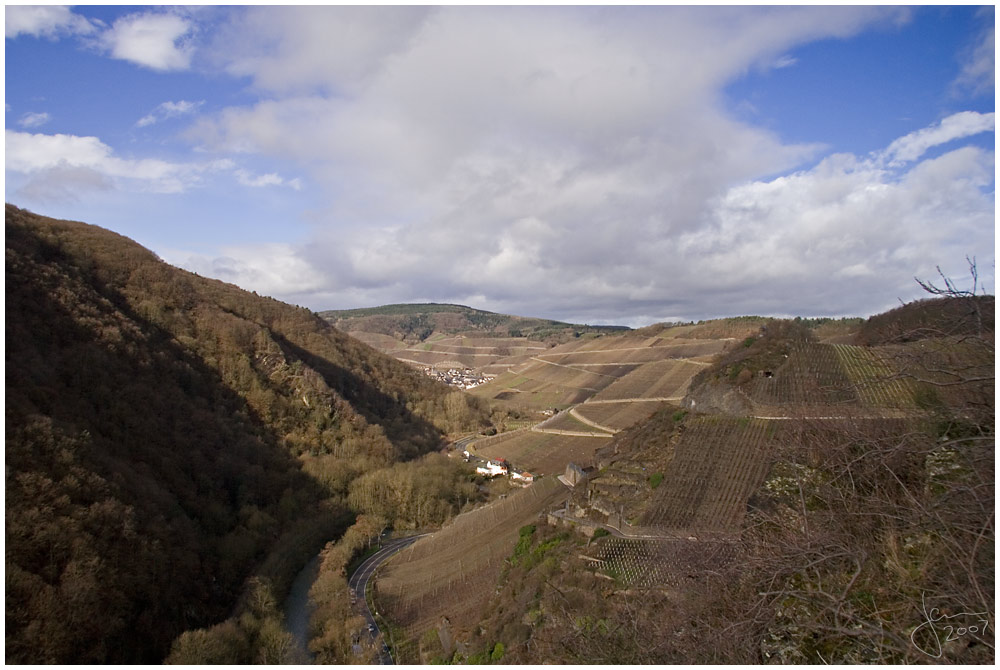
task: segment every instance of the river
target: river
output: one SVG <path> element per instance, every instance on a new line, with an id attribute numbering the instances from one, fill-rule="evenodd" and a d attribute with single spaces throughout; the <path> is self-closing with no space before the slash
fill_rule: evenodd
<path id="1" fill-rule="evenodd" d="M 308 597 L 309 591 L 318 576 L 320 558 L 318 553 L 298 574 L 292 584 L 288 595 L 284 603 L 285 623 L 287 629 L 293 636 L 297 645 L 309 662 L 314 662 L 314 655 L 308 650 L 309 630 L 309 621 L 312 610 Z"/>

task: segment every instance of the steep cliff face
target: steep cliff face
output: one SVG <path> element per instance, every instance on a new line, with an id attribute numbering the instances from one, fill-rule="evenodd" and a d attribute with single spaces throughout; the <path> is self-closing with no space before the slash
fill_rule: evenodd
<path id="1" fill-rule="evenodd" d="M 130 240 L 97 227 L 38 216 L 8 205 L 6 209 L 6 489 L 7 659 L 16 662 L 132 663 L 161 661 L 172 639 L 183 630 L 216 622 L 228 614 L 245 581 L 286 532 L 302 523 L 339 515 L 351 477 L 435 449 L 447 429 L 477 428 L 485 419 L 471 399 L 462 412 L 444 411 L 450 389 L 338 332 L 311 312 L 173 268 Z"/>

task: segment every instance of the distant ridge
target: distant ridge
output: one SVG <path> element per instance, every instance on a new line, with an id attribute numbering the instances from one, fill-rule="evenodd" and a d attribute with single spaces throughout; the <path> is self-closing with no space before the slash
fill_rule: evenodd
<path id="1" fill-rule="evenodd" d="M 364 332 L 388 335 L 410 343 L 424 341 L 434 333 L 452 335 L 461 334 L 496 337 L 528 337 L 539 340 L 556 336 L 579 336 L 586 333 L 604 334 L 632 330 L 625 326 L 596 326 L 568 323 L 547 319 L 500 314 L 461 305 L 434 303 L 404 303 L 345 310 L 328 310 L 319 312 L 320 316 L 343 332 Z"/>
<path id="2" fill-rule="evenodd" d="M 497 313 L 461 305 L 448 303 L 435 303 L 397 303 L 373 307 L 342 310 L 329 310 L 320 314 L 327 314 L 336 315 L 340 318 L 347 318 L 361 316 L 399 314 L 411 314 L 431 312 L 443 312 L 462 313 L 469 312 L 487 315 L 493 315 Z"/>

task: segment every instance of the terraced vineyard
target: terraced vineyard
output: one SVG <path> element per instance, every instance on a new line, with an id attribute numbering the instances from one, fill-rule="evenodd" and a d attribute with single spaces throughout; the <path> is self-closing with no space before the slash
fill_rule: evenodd
<path id="1" fill-rule="evenodd" d="M 916 389 L 914 381 L 901 378 L 898 373 L 888 361 L 881 356 L 878 349 L 865 347 L 838 344 L 833 346 L 846 374 L 855 386 L 858 395 L 864 404 L 871 407 L 912 409 L 916 407 L 914 400 Z"/>
<path id="2" fill-rule="evenodd" d="M 610 377 L 618 378 L 627 374 L 640 367 L 641 363 L 624 364 L 617 362 L 594 362 L 595 354 L 578 355 L 574 354 L 541 354 L 534 357 L 535 362 L 542 362 L 552 365 L 559 365 Z"/>
<path id="3" fill-rule="evenodd" d="M 772 376 L 758 376 L 746 385 L 745 392 L 756 404 L 764 406 L 806 406 L 863 407 L 885 409 L 914 409 L 915 383 L 902 377 L 894 367 L 889 357 L 876 348 L 837 344 L 810 343 L 798 345 L 784 364 L 772 372 Z"/>
<path id="4" fill-rule="evenodd" d="M 584 433 L 599 433 L 605 436 L 610 433 L 589 425 L 578 419 L 569 411 L 564 411 L 536 426 L 536 430 L 549 431 L 562 431 Z"/>
<path id="5" fill-rule="evenodd" d="M 627 588 L 662 588 L 666 586 L 679 586 L 689 574 L 732 559 L 736 553 L 731 543 L 677 539 L 642 540 L 608 537 L 602 541 L 597 556 L 590 560 L 590 565 L 600 570 Z"/>
<path id="6" fill-rule="evenodd" d="M 487 354 L 481 356 L 409 349 L 392 351 L 395 357 L 405 362 L 421 366 L 440 368 L 478 368 L 481 364 L 493 363 L 494 357 Z"/>
<path id="7" fill-rule="evenodd" d="M 474 393 L 484 398 L 509 401 L 527 409 L 564 408 L 592 397 L 609 400 L 682 396 L 690 380 L 711 356 L 723 351 L 730 343 L 720 340 L 685 340 L 672 337 L 641 337 L 626 335 L 584 339 L 565 344 L 535 355 L 523 365 L 516 365 L 490 383 L 477 388 Z"/>
<path id="8" fill-rule="evenodd" d="M 405 362 L 420 366 L 469 368 L 494 373 L 525 362 L 534 355 L 546 352 L 551 348 L 543 343 L 523 338 L 495 338 L 452 336 L 435 333 L 419 344 L 408 344 L 390 336 L 375 333 L 353 332 L 351 334 Z"/>
<path id="9" fill-rule="evenodd" d="M 407 345 L 399 340 L 390 336 L 377 333 L 372 333 L 361 331 L 354 331 L 347 334 L 363 342 L 368 345 L 385 353 L 392 353 L 399 350 L 405 349 Z"/>
<path id="10" fill-rule="evenodd" d="M 594 394 L 593 390 L 568 387 L 528 378 L 520 373 L 508 372 L 499 376 L 493 381 L 470 390 L 473 395 L 492 400 L 508 401 L 517 406 L 533 410 L 540 410 L 550 408 L 564 408 L 584 400 Z"/>
<path id="11" fill-rule="evenodd" d="M 728 338 L 740 340 L 758 334 L 762 326 L 766 324 L 769 319 L 752 317 L 721 319 L 710 321 L 686 328 L 675 336 L 696 339 L 724 339 Z"/>
<path id="12" fill-rule="evenodd" d="M 658 340 L 656 346 L 620 348 L 590 351 L 566 351 L 562 352 L 555 350 L 537 357 L 567 365 L 588 364 L 617 364 L 638 365 L 667 359 L 688 358 L 699 356 L 709 356 L 720 352 L 727 346 L 727 342 L 714 340 L 698 341 L 668 341 Z"/>
<path id="13" fill-rule="evenodd" d="M 534 521 L 540 513 L 561 502 L 567 495 L 567 489 L 554 476 L 537 480 L 532 486 L 510 494 L 507 498 L 458 516 L 452 523 L 434 534 L 415 543 L 384 566 L 377 577 L 375 597 L 376 609 L 402 630 L 409 640 L 418 640 L 424 632 L 440 625 L 443 617 L 448 617 L 453 628 L 469 632 L 481 618 L 481 613 L 493 592 L 504 559 L 509 557 L 517 540 L 519 528 Z M 402 658 L 407 663 L 418 659 Z"/>
<path id="14" fill-rule="evenodd" d="M 625 334 L 623 335 L 599 338 L 582 338 L 553 348 L 550 353 L 590 352 L 623 349 L 647 348 L 656 345 L 660 337 L 644 337 L 633 334 Z"/>
<path id="15" fill-rule="evenodd" d="M 683 396 L 691 379 L 703 366 L 689 361 L 681 360 L 661 360 L 641 367 L 615 381 L 593 397 L 593 401 L 641 398 L 679 398 Z"/>
<path id="16" fill-rule="evenodd" d="M 488 399 L 505 400 L 526 408 L 539 410 L 553 407 L 564 408 L 584 400 L 615 381 L 613 377 L 590 372 L 585 369 L 567 368 L 540 362 L 533 362 L 529 365 L 500 375 L 493 381 L 476 388 L 471 393 Z"/>
<path id="17" fill-rule="evenodd" d="M 840 358 L 834 345 L 809 343 L 797 345 L 786 362 L 774 371 L 772 377 L 758 376 L 747 385 L 747 394 L 756 402 L 763 405 L 832 405 L 859 404 L 854 383 L 845 372 Z"/>
<path id="18" fill-rule="evenodd" d="M 501 442 L 477 445 L 477 453 L 483 457 L 507 459 L 518 466 L 534 471 L 559 473 L 569 461 L 584 465 L 593 463 L 594 453 L 606 440 L 593 434 L 618 432 L 650 416 L 665 397 L 680 402 L 695 374 L 705 367 L 706 363 L 677 357 L 683 355 L 703 355 L 721 350 L 728 345 L 723 341 L 679 341 L 672 337 L 623 336 L 583 339 L 556 347 L 494 380 L 473 390 L 473 394 L 490 399 L 508 401 L 516 406 L 532 409 L 571 408 L 577 416 L 567 413 L 558 416 L 539 427 L 545 430 L 565 431 L 579 435 L 526 434 Z"/>
<path id="19" fill-rule="evenodd" d="M 573 462 L 585 467 L 593 463 L 595 452 L 609 442 L 612 436 L 602 437 L 579 437 L 530 431 L 525 431 L 501 442 L 487 444 L 481 447 L 477 444 L 474 449 L 477 456 L 490 459 L 504 458 L 516 466 L 537 474 L 562 474 L 567 463 Z"/>
<path id="20" fill-rule="evenodd" d="M 575 412 L 600 425 L 616 430 L 623 430 L 649 417 L 662 405 L 658 402 L 631 402 L 613 403 L 609 402 L 600 404 L 592 403 L 584 403 L 574 408 Z"/>
<path id="21" fill-rule="evenodd" d="M 589 369 L 572 367 L 540 360 L 533 360 L 533 365 L 519 372 L 522 377 L 548 384 L 566 387 L 597 391 L 605 387 L 614 381 L 616 377 Z"/>
<path id="22" fill-rule="evenodd" d="M 778 423 L 765 420 L 715 416 L 705 416 L 690 420 L 676 448 L 674 456 L 639 525 L 679 532 L 706 531 L 732 531 L 738 528 L 745 514 L 746 503 L 752 493 L 762 482 L 768 470 L 771 441 Z"/>

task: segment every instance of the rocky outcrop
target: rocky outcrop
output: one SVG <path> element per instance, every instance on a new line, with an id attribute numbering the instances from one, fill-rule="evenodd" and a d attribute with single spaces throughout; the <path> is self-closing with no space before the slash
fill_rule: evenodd
<path id="1" fill-rule="evenodd" d="M 753 414 L 751 401 L 741 389 L 719 381 L 709 381 L 688 392 L 681 404 L 688 410 L 703 413 L 713 413 L 737 416 L 749 416 Z"/>

